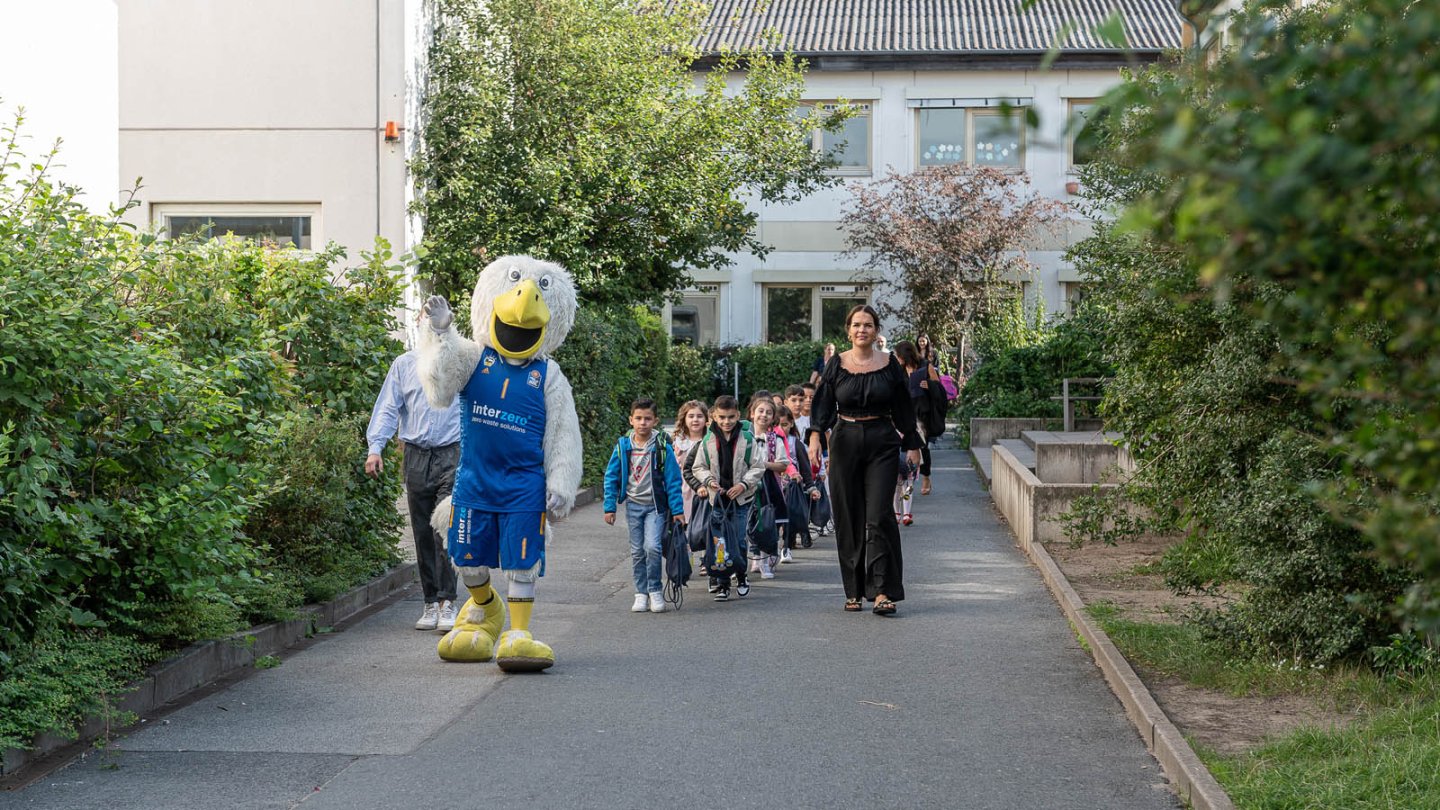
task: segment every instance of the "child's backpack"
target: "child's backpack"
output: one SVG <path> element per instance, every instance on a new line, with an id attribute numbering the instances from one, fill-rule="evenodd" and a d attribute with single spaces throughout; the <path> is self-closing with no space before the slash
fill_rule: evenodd
<path id="1" fill-rule="evenodd" d="M 708 570 L 711 576 L 727 577 L 734 572 L 738 572 L 745 563 L 744 536 L 731 536 L 736 510 L 734 502 L 720 495 L 718 504 L 711 508 L 709 522 L 709 536 L 702 561 L 703 566 Z"/>

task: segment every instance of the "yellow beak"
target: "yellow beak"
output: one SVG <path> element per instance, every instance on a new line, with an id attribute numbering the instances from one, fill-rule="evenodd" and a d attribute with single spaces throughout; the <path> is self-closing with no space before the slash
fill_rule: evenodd
<path id="1" fill-rule="evenodd" d="M 551 318 L 551 314 L 538 286 L 533 280 L 525 279 L 497 298 L 494 304 L 491 331 L 492 342 L 497 352 L 508 358 L 520 360 L 528 359 L 536 353 L 543 340 L 545 330 Z"/>

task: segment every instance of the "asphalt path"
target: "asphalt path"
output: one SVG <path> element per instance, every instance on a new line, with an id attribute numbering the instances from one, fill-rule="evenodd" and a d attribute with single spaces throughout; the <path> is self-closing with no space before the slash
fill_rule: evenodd
<path id="1" fill-rule="evenodd" d="M 292 808 L 630 808 L 772 806 L 795 808 L 1060 808 L 1120 810 L 1179 807 L 1160 771 L 1037 575 L 1020 554 L 960 450 L 936 451 L 933 495 L 916 498 L 916 524 L 902 529 L 908 597 L 895 618 L 844 612 L 832 538 L 826 536 L 744 597 L 716 604 L 699 581 L 687 589 L 683 609 L 659 615 L 629 613 L 633 594 L 626 529 L 603 525 L 599 504 L 584 507 L 555 528 L 535 613 L 536 636 L 556 648 L 558 664 L 543 675 L 503 675 L 491 664 L 445 664 L 434 655 L 438 635 L 412 629 L 421 607 L 418 593 L 282 656 L 283 662 L 204 696 L 20 791 L 0 794 L 0 808 Z"/>

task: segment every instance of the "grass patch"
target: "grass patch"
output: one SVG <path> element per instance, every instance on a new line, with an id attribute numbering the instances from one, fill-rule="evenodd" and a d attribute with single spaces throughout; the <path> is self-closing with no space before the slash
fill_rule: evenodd
<path id="1" fill-rule="evenodd" d="M 1336 707 L 1355 712 L 1360 718 L 1343 729 L 1302 729 L 1241 755 L 1223 755 L 1196 745 L 1197 752 L 1237 805 L 1248 810 L 1279 808 L 1440 808 L 1440 670 L 1386 677 L 1356 665 L 1323 668 L 1287 661 L 1235 660 L 1221 646 L 1204 638 L 1195 625 L 1136 622 L 1126 619 L 1121 607 L 1102 601 L 1086 609 L 1126 657 L 1146 670 L 1233 695 L 1310 695 L 1332 701 Z"/>
<path id="2" fill-rule="evenodd" d="M 1161 623 L 1137 622 L 1124 618 L 1122 610 L 1111 602 L 1098 602 L 1085 608 L 1128 659 L 1162 675 L 1180 678 L 1194 685 L 1234 695 L 1317 694 L 1358 695 L 1373 691 L 1377 677 L 1365 670 L 1357 668 L 1326 668 L 1288 661 L 1236 660 L 1220 645 L 1203 637 L 1199 628 L 1189 623 Z"/>
<path id="3" fill-rule="evenodd" d="M 1396 705 L 1380 710 L 1367 719 L 1340 730 L 1302 730 L 1238 757 L 1222 757 L 1207 752 L 1201 756 L 1240 808 L 1440 808 L 1440 680 L 1432 676 L 1415 682 L 1392 684 L 1406 696 Z"/>

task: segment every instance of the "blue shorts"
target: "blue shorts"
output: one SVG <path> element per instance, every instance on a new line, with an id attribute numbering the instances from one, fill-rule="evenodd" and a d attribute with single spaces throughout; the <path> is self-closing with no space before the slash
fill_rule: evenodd
<path id="1" fill-rule="evenodd" d="M 497 513 L 453 506 L 447 536 L 447 548 L 454 564 L 463 567 L 481 566 L 511 571 L 522 571 L 540 565 L 539 575 L 544 576 L 544 547 L 546 516 L 544 512 Z"/>

